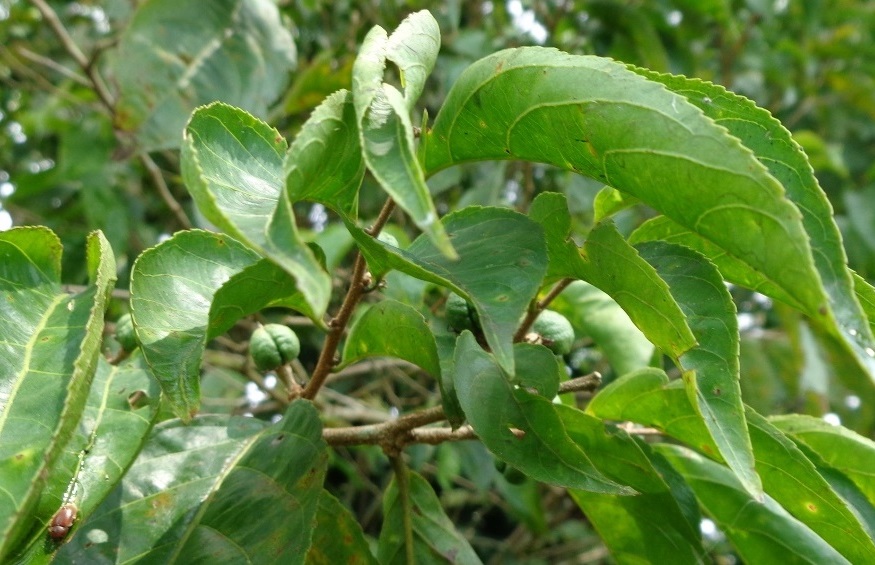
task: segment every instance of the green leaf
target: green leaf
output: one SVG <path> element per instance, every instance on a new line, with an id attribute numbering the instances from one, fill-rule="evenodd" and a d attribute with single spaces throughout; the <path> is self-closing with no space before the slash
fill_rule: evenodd
<path id="1" fill-rule="evenodd" d="M 585 513 L 615 558 L 620 561 L 659 563 L 700 563 L 704 553 L 699 532 L 699 512 L 694 496 L 679 474 L 673 469 L 645 443 L 612 426 L 572 408 L 561 406 L 557 409 L 569 435 L 592 459 L 598 468 L 607 476 L 620 483 L 629 485 L 640 493 L 636 496 L 620 496 L 575 490 L 569 491 L 572 497 Z"/>
<path id="2" fill-rule="evenodd" d="M 157 382 L 151 377 L 140 353 L 136 351 L 118 366 L 112 366 L 100 357 L 84 411 L 76 433 L 66 446 L 57 463 L 50 472 L 36 512 L 39 523 L 36 530 L 31 533 L 29 546 L 19 558 L 26 563 L 47 563 L 60 547 L 56 542 L 45 543 L 48 535 L 47 528 L 53 515 L 64 503 L 73 502 L 78 508 L 78 521 L 87 518 L 121 480 L 125 472 L 139 453 L 157 416 L 160 402 L 160 389 Z M 68 539 L 78 533 L 79 527 L 74 527 L 68 535 Z"/>
<path id="3" fill-rule="evenodd" d="M 855 294 L 852 277 L 847 267 L 847 259 L 838 227 L 832 217 L 832 206 L 817 180 L 804 152 L 778 120 L 749 100 L 728 91 L 721 86 L 686 77 L 659 74 L 643 69 L 631 69 L 651 80 L 658 81 L 674 92 L 681 95 L 740 140 L 784 187 L 788 199 L 795 204 L 802 216 L 802 224 L 810 244 L 817 275 L 803 280 L 775 279 L 789 295 L 794 295 L 799 286 L 814 286 L 821 296 L 818 300 L 806 303 L 803 311 L 841 340 L 862 367 L 867 368 L 871 379 L 875 382 L 875 339 Z M 756 264 L 743 255 L 735 255 L 755 268 Z M 722 247 L 732 253 L 732 249 L 723 242 Z M 719 240 L 709 238 L 719 244 Z"/>
<path id="4" fill-rule="evenodd" d="M 864 563 L 875 559 L 875 543 L 848 505 L 818 472 L 814 465 L 786 436 L 751 409 L 747 407 L 746 416 L 756 467 L 766 493 L 795 518 L 809 527 L 853 563 Z M 587 412 L 603 418 L 622 420 L 626 419 L 663 429 L 671 436 L 690 445 L 713 459 L 720 460 L 714 444 L 679 381 L 669 382 L 663 372 L 643 371 L 620 379 L 607 387 L 588 405 Z M 741 484 L 735 476 L 733 482 Z"/>
<path id="5" fill-rule="evenodd" d="M 377 561 L 371 553 L 369 545 L 359 524 L 348 509 L 327 491 L 323 490 L 319 498 L 317 512 L 313 524 L 313 539 L 305 561 L 309 565 L 336 565 L 341 563 L 351 565 L 376 565 Z"/>
<path id="6" fill-rule="evenodd" d="M 14 228 L 0 234 L 0 318 L 4 321 L 3 336 L 0 342 L 0 420 L 0 529 L 0 561 L 10 555 L 32 524 L 30 516 L 46 483 L 47 476 L 75 431 L 83 412 L 99 356 L 106 306 L 115 278 L 115 262 L 109 244 L 100 232 L 90 234 L 86 243 L 87 265 L 90 281 L 86 289 L 74 295 L 65 294 L 60 284 L 61 245 L 58 239 L 48 228 Z"/>
<path id="7" fill-rule="evenodd" d="M 585 281 L 576 281 L 571 284 L 550 304 L 550 308 L 556 310 L 568 318 L 575 330 L 576 337 L 591 337 L 607 357 L 616 374 L 621 376 L 634 370 L 647 367 L 654 352 L 654 346 L 634 324 L 624 310 L 607 294 Z"/>
<path id="8" fill-rule="evenodd" d="M 662 279 L 666 281 L 673 296 L 680 306 L 699 344 L 675 360 L 684 371 L 684 380 L 689 398 L 700 414 L 723 458 L 744 486 L 756 497 L 762 495 L 762 485 L 754 469 L 754 458 L 745 420 L 739 380 L 739 337 L 735 305 L 717 269 L 700 254 L 687 248 L 662 242 L 652 242 L 638 246 L 639 254 L 656 269 Z"/>
<path id="9" fill-rule="evenodd" d="M 470 66 L 454 85 L 423 145 L 422 152 L 428 174 L 467 160 L 520 159 L 548 163 L 588 175 L 634 197 L 738 257 L 788 291 L 808 311 L 817 313 L 826 302 L 799 211 L 786 197 L 782 186 L 743 144 L 682 97 L 612 61 L 603 58 L 567 55 L 551 49 L 531 47 L 501 51 Z"/>
<path id="10" fill-rule="evenodd" d="M 440 30 L 437 22 L 428 10 L 421 10 L 406 17 L 388 39 L 386 46 L 386 58 L 397 65 L 400 72 L 400 79 L 404 94 L 404 98 L 408 111 L 412 111 L 424 88 L 426 80 L 433 70 L 440 48 Z"/>
<path id="11" fill-rule="evenodd" d="M 383 300 L 369 308 L 353 325 L 344 346 L 340 368 L 362 359 L 373 356 L 390 356 L 408 361 L 418 366 L 438 380 L 441 376 L 441 369 L 434 337 L 423 316 L 410 306 L 391 300 Z"/>
<path id="12" fill-rule="evenodd" d="M 594 210 L 594 221 L 599 222 L 612 216 L 621 211 L 631 207 L 639 203 L 639 200 L 611 187 L 605 187 L 597 193 L 593 206 Z"/>
<path id="13" fill-rule="evenodd" d="M 276 130 L 241 110 L 216 102 L 195 111 L 186 127 L 181 156 L 183 177 L 201 212 L 214 224 L 230 235 L 281 266 L 294 277 L 308 307 L 304 313 L 317 320 L 326 311 L 331 289 L 330 278 L 298 233 L 290 205 L 285 197 L 283 163 L 287 143 Z"/>
<path id="14" fill-rule="evenodd" d="M 875 467 L 875 442 L 841 426 L 834 426 L 818 418 L 804 415 L 781 415 L 769 418 L 770 423 L 799 443 L 816 453 L 825 464 L 840 471 L 852 480 L 857 487 L 863 492 L 870 503 L 875 504 L 875 477 L 872 472 Z"/>
<path id="15" fill-rule="evenodd" d="M 296 51 L 291 32 L 284 24 L 274 3 L 269 0 L 216 0 L 205 4 L 198 0 L 150 0 L 140 5 L 121 37 L 117 51 L 112 58 L 113 77 L 121 92 L 115 113 L 117 128 L 136 132 L 141 147 L 147 150 L 174 148 L 181 143 L 180 134 L 190 113 L 196 106 L 218 100 L 243 108 L 257 115 L 266 115 L 269 105 L 281 94 L 287 82 L 288 73 L 295 65 Z"/>
<path id="16" fill-rule="evenodd" d="M 161 422 L 155 426 L 142 451 L 120 484 L 86 521 L 76 527 L 81 530 L 101 532 L 105 543 L 91 543 L 87 535 L 77 535 L 62 547 L 58 557 L 66 562 L 128 562 L 148 553 L 165 534 L 164 558 L 168 556 L 185 533 L 188 522 L 198 517 L 192 511 L 217 489 L 227 469 L 255 442 L 266 427 L 264 422 L 247 417 L 198 416 L 187 424 L 178 419 Z"/>
<path id="17" fill-rule="evenodd" d="M 444 223 L 459 257 L 458 261 L 449 259 L 426 237 L 418 237 L 405 251 L 378 241 L 352 225 L 350 230 L 366 257 L 371 272 L 378 276 L 391 269 L 396 269 L 417 278 L 447 287 L 471 302 L 477 311 L 486 340 L 502 368 L 509 373 L 513 373 L 512 338 L 531 300 L 536 296 L 547 267 L 547 256 L 541 228 L 522 214 L 500 208 L 469 207 L 446 216 Z"/>
<path id="18" fill-rule="evenodd" d="M 388 56 L 401 61 L 403 77 L 410 78 L 409 97 L 422 90 L 421 73 L 433 66 L 432 48 L 422 48 L 433 39 L 439 43 L 439 37 L 431 35 L 437 26 L 427 22 L 434 19 L 426 12 L 420 12 L 409 17 L 390 38 L 382 27 L 376 26 L 366 36 L 353 67 L 353 95 L 363 154 L 368 167 L 381 186 L 411 217 L 415 223 L 447 258 L 456 258 L 456 253 L 440 221 L 426 185 L 423 170 L 415 155 L 413 128 L 410 118 L 408 104 L 412 102 L 391 85 L 382 81 Z"/>
<path id="19" fill-rule="evenodd" d="M 104 543 L 92 543 L 87 536 L 77 536 L 60 551 L 66 562 L 133 561 L 194 563 L 199 562 L 303 563 L 307 553 L 327 462 L 327 456 L 317 412 L 306 400 L 292 403 L 281 422 L 266 429 L 257 421 L 242 418 L 198 417 L 185 426 L 178 419 L 159 424 L 119 489 L 114 492 L 81 528 L 90 532 L 103 531 Z"/>
<path id="20" fill-rule="evenodd" d="M 458 339 L 455 360 L 454 384 L 459 401 L 470 424 L 486 447 L 501 460 L 539 481 L 570 488 L 622 495 L 634 494 L 634 490 L 620 485 L 604 476 L 593 464 L 588 455 L 575 444 L 568 435 L 551 399 L 528 392 L 525 388 L 513 385 L 504 375 L 493 356 L 482 350 L 471 333 L 465 330 Z M 518 360 L 518 367 L 535 367 L 548 361 L 542 352 L 552 357 L 545 348 L 519 348 L 518 355 L 533 355 L 539 357 L 531 362 Z M 524 384 L 532 375 L 518 375 Z"/>
<path id="21" fill-rule="evenodd" d="M 656 447 L 684 477 L 695 493 L 701 505 L 731 541 L 743 560 L 750 563 L 851 563 L 807 526 L 792 516 L 778 503 L 767 495 L 764 501 L 757 501 L 740 483 L 729 469 L 683 447 L 661 444 Z"/>
<path id="22" fill-rule="evenodd" d="M 564 195 L 556 193 L 543 193 L 536 198 L 530 209 L 530 217 L 542 225 L 545 231 L 550 261 L 547 277 L 558 278 L 572 277 L 585 280 L 610 295 L 627 313 L 648 339 L 658 347 L 677 356 L 694 346 L 696 342 L 678 305 L 672 297 L 668 287 L 649 264 L 638 256 L 637 251 L 628 244 L 612 223 L 608 222 L 596 225 L 589 234 L 582 248 L 578 248 L 571 236 L 571 221 Z"/>
<path id="23" fill-rule="evenodd" d="M 331 95 L 315 109 L 293 142 L 286 155 L 283 168 L 287 190 L 279 205 L 289 207 L 291 203 L 301 200 L 310 200 L 320 202 L 345 217 L 354 220 L 358 213 L 358 190 L 362 180 L 365 166 L 360 146 L 355 110 L 350 92 L 343 90 Z M 282 242 L 275 233 L 271 231 L 275 242 Z M 280 218 L 278 211 L 274 223 Z"/>
<path id="24" fill-rule="evenodd" d="M 294 294 L 295 284 L 280 269 L 230 237 L 197 230 L 178 233 L 170 239 L 144 252 L 135 262 L 131 278 L 131 310 L 135 330 L 145 359 L 153 374 L 159 381 L 175 413 L 186 421 L 198 410 L 200 399 L 200 363 L 207 341 L 224 332 L 239 318 L 268 306 L 300 306 L 300 297 Z"/>
<path id="25" fill-rule="evenodd" d="M 408 471 L 409 489 L 408 493 L 412 510 L 414 564 L 432 564 L 455 563 L 462 565 L 482 563 L 464 537 L 457 532 L 453 523 L 445 514 L 440 502 L 428 482 L 415 472 Z M 385 564 L 405 563 L 405 541 L 403 521 L 403 505 L 397 479 L 393 478 L 384 494 L 383 501 L 383 524 L 380 535 L 378 557 L 380 563 Z"/>

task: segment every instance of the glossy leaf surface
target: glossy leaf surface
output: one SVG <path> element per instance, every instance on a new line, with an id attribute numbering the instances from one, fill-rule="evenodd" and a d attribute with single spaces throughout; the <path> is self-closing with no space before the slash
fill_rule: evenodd
<path id="1" fill-rule="evenodd" d="M 87 265 L 90 281 L 85 290 L 73 295 L 64 292 L 60 284 L 61 245 L 56 236 L 47 228 L 18 228 L 0 233 L 0 314 L 5 323 L 0 343 L 0 485 L 0 560 L 4 559 L 33 525 L 29 517 L 46 483 L 46 478 L 74 434 L 84 408 L 97 363 L 107 301 L 115 279 L 115 261 L 109 244 L 100 232 L 91 233 L 87 241 Z"/>

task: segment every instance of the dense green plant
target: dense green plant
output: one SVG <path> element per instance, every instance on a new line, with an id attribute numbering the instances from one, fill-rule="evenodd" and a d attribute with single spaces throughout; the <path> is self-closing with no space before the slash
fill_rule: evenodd
<path id="1" fill-rule="evenodd" d="M 535 46 L 500 51 L 474 62 L 457 79 L 433 120 L 412 121 L 441 47 L 438 24 L 426 11 L 411 14 L 391 35 L 378 26 L 367 34 L 353 65 L 351 90 L 338 90 L 320 103 L 289 145 L 281 133 L 256 117 L 280 87 L 277 80 L 253 89 L 251 76 L 234 77 L 242 86 L 229 101 L 201 106 L 189 117 L 181 142 L 181 171 L 187 188 L 211 230 L 185 229 L 139 255 L 130 275 L 130 309 L 135 341 L 107 362 L 100 352 L 105 318 L 118 269 L 109 243 L 100 231 L 86 239 L 87 287 L 72 294 L 60 284 L 61 244 L 46 227 L 21 227 L 0 233 L 0 314 L 5 322 L 0 347 L 0 559 L 78 561 L 211 562 L 479 562 L 472 545 L 449 518 L 435 488 L 448 472 L 431 481 L 412 469 L 418 447 L 475 439 L 489 450 L 477 471 L 524 484 L 503 487 L 508 498 L 531 496 L 539 483 L 562 488 L 552 493 L 579 506 L 617 562 L 700 562 L 711 549 L 699 533 L 703 515 L 714 521 L 745 561 L 871 562 L 875 557 L 872 532 L 875 444 L 847 429 L 799 414 L 765 417 L 742 402 L 737 311 L 727 284 L 755 290 L 786 306 L 800 333 L 822 343 L 858 394 L 870 393 L 875 376 L 875 290 L 850 271 L 831 207 L 801 149 L 777 120 L 745 98 L 705 81 Z M 303 315 L 300 349 L 316 351 L 309 367 L 281 355 L 277 387 L 263 386 L 283 408 L 277 422 L 200 413 L 206 345 L 228 333 L 244 342 L 250 315 L 279 320 L 290 310 Z M 574 191 L 542 192 L 515 210 L 497 206 L 461 206 L 440 217 L 427 182 L 460 163 L 507 160 L 542 163 L 601 182 L 591 229 L 580 230 L 569 208 Z M 380 423 L 336 426 L 321 402 L 327 380 L 375 356 L 415 366 L 441 394 Z M 382 494 L 383 520 L 374 545 L 354 515 L 332 495 L 326 475 L 344 446 L 379 445 L 394 473 Z M 124 103 L 112 106 L 119 127 L 135 136 L 141 150 L 173 146 L 184 95 L 168 91 L 159 103 L 142 98 L 141 75 L 118 74 Z M 530 331 L 547 306 L 569 318 L 579 346 L 589 337 L 603 350 L 615 380 L 601 389 L 598 373 L 567 373 L 575 353 L 560 357 Z M 157 71 L 165 64 L 140 53 L 170 2 L 152 2 L 134 18 L 117 56 Z M 276 18 L 243 1 L 241 37 L 279 34 Z M 367 173 L 388 196 L 380 214 L 363 219 L 359 200 Z M 332 222 L 318 235 L 306 233 L 297 217 L 306 202 L 330 209 Z M 225 50 L 279 66 L 291 50 L 286 38 L 274 43 L 276 58 L 251 52 L 252 42 L 232 40 Z M 651 218 L 627 234 L 613 220 L 633 206 L 647 206 Z M 443 302 L 454 295 L 456 314 L 464 309 L 467 324 L 447 323 Z M 351 244 L 358 248 L 350 269 L 341 261 Z M 423 232 L 411 242 L 406 236 L 407 221 Z"/>

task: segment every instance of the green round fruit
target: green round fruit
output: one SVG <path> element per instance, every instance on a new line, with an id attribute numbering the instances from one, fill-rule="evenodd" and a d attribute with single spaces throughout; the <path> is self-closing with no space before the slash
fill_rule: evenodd
<path id="1" fill-rule="evenodd" d="M 466 330 L 476 331 L 479 324 L 476 310 L 463 298 L 454 293 L 450 293 L 445 305 L 446 319 L 451 328 L 459 333 Z"/>
<path id="2" fill-rule="evenodd" d="M 400 247 L 397 238 L 390 233 L 382 231 L 377 235 L 377 240 L 387 244 L 394 247 Z"/>
<path id="3" fill-rule="evenodd" d="M 541 336 L 544 345 L 551 349 L 555 353 L 562 355 L 569 354 L 575 339 L 573 327 L 569 321 L 562 315 L 557 312 L 550 310 L 544 310 L 535 321 L 531 329 Z"/>
<path id="4" fill-rule="evenodd" d="M 251 355 L 256 366 L 261 371 L 272 370 L 297 358 L 300 352 L 300 342 L 295 332 L 285 325 L 275 324 L 268 324 L 255 330 L 251 337 L 249 346 Z"/>
<path id="5" fill-rule="evenodd" d="M 116 339 L 124 350 L 130 352 L 134 350 L 138 347 L 138 344 L 134 330 L 131 314 L 127 313 L 120 317 L 116 323 Z"/>

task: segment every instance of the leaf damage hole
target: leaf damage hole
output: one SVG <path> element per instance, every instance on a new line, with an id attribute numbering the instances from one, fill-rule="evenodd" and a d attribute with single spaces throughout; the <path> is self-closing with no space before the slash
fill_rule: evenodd
<path id="1" fill-rule="evenodd" d="M 285 437 L 285 434 L 279 434 L 272 440 L 271 441 L 271 446 L 276 446 L 281 443 L 282 443 Z"/>
<path id="2" fill-rule="evenodd" d="M 507 428 L 516 439 L 521 439 L 525 438 L 526 434 L 526 432 L 525 431 L 518 428 L 512 427 Z"/>

